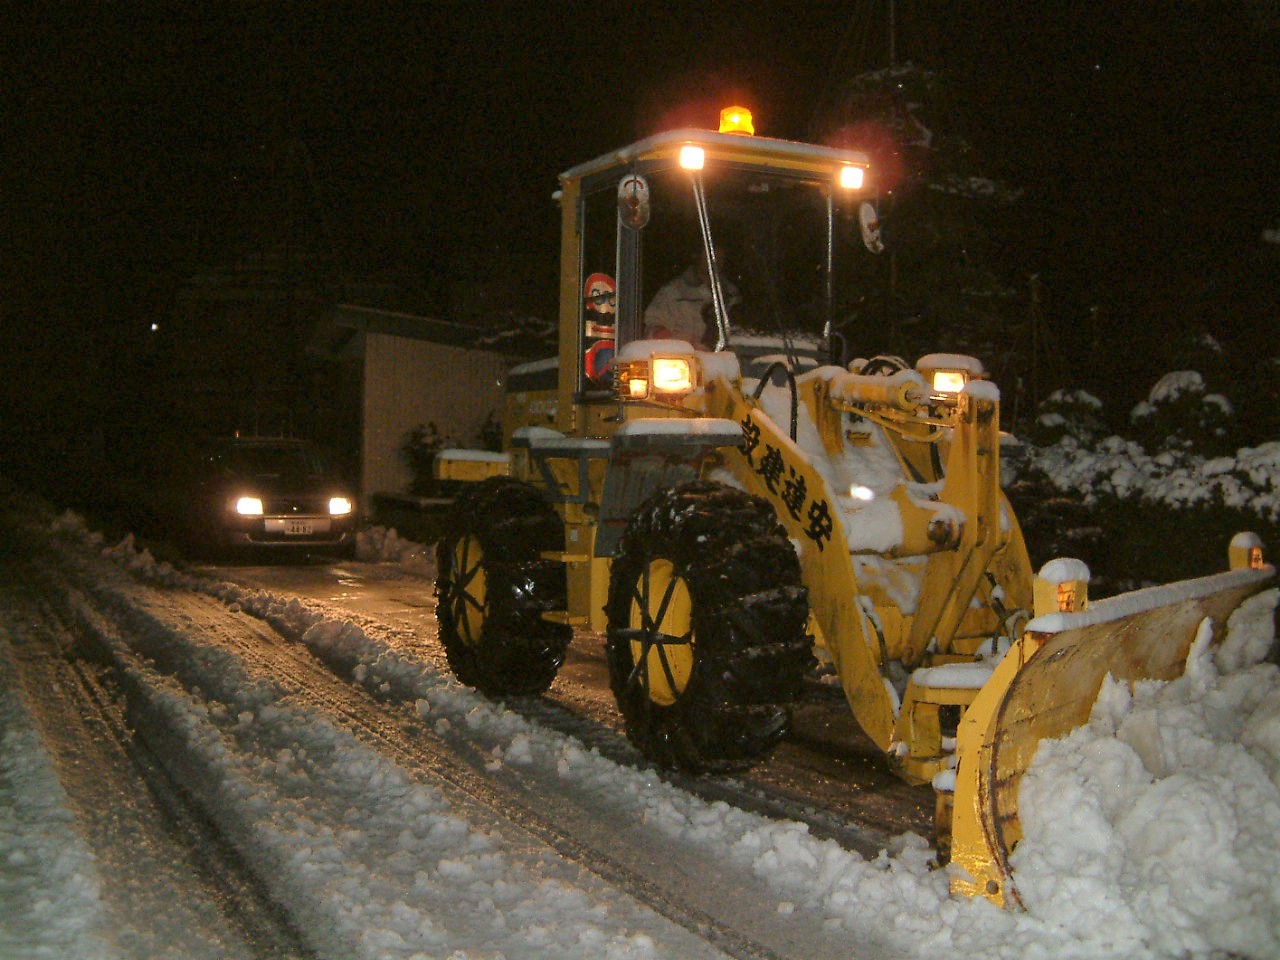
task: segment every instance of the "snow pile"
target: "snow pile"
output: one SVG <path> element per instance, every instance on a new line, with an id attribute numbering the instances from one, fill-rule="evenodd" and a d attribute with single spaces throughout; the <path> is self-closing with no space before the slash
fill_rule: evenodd
<path id="1" fill-rule="evenodd" d="M 428 551 L 422 544 L 402 538 L 395 529 L 375 526 L 360 529 L 357 533 L 356 558 L 366 562 L 388 562 L 398 564 L 410 572 L 424 575 L 435 568 Z"/>
<path id="2" fill-rule="evenodd" d="M 1259 958 L 1280 956 L 1280 886 L 1275 882 L 1280 855 L 1280 686 L 1275 665 L 1255 662 L 1271 629 L 1275 590 L 1238 610 L 1231 640 L 1215 657 L 1204 630 L 1193 647 L 1184 676 L 1175 681 L 1139 683 L 1133 691 L 1107 678 L 1089 722 L 1061 740 L 1044 742 L 1022 785 L 1020 810 L 1026 836 L 1012 857 L 1018 889 L 1031 915 L 1052 917 L 1072 938 L 1091 939 L 1099 928 L 1130 933 L 1114 942 L 1118 955 L 1201 956 L 1217 953 Z"/>

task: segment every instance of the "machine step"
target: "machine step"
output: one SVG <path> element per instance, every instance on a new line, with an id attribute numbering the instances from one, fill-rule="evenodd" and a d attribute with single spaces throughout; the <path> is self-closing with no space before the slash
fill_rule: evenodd
<path id="1" fill-rule="evenodd" d="M 572 615 L 566 611 L 546 611 L 541 614 L 541 619 L 551 622 L 564 624 L 572 626 L 585 626 L 588 622 L 588 617 L 579 615 Z"/>

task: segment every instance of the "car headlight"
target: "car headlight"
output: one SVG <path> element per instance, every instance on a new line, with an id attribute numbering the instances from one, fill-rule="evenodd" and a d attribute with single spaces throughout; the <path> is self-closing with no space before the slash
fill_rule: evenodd
<path id="1" fill-rule="evenodd" d="M 254 497 L 244 496 L 238 499 L 235 504 L 235 512 L 240 515 L 247 516 L 260 516 L 264 513 L 262 499 Z"/>
<path id="2" fill-rule="evenodd" d="M 350 514 L 353 508 L 352 503 L 347 497 L 331 497 L 328 503 L 329 514 L 332 516 L 344 516 Z"/>

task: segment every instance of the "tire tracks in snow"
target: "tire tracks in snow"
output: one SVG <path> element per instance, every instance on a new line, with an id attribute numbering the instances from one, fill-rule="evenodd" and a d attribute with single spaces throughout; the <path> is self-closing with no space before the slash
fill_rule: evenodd
<path id="1" fill-rule="evenodd" d="M 118 891 L 119 874 L 104 878 L 103 899 L 114 913 L 123 914 L 128 932 L 119 946 L 157 956 L 201 956 L 202 940 L 217 941 L 217 956 L 282 960 L 314 956 L 264 886 L 142 738 L 134 735 L 128 711 L 136 698 L 128 696 L 111 655 L 77 617 L 50 605 L 48 598 L 68 589 L 37 564 L 10 566 L 0 589 L 7 613 L 21 629 L 12 642 L 13 657 L 27 700 L 55 754 L 62 786 L 89 826 L 89 840 L 100 862 L 136 857 L 139 865 L 163 863 L 168 886 L 157 894 L 168 902 L 149 905 L 148 869 L 135 870 Z M 173 931 L 160 927 L 161 922 L 179 923 L 186 919 L 185 942 L 171 943 Z M 220 915 L 228 929 L 218 930 L 215 916 Z"/>
<path id="2" fill-rule="evenodd" d="M 324 710 L 359 739 L 427 783 L 444 782 L 501 822 L 509 823 L 556 851 L 564 860 L 585 869 L 723 953 L 741 958 L 849 957 L 850 945 L 833 937 L 813 937 L 813 917 L 795 913 L 743 865 L 723 859 L 727 851 L 705 845 L 680 861 L 684 840 L 672 840 L 674 856 L 663 833 L 637 826 L 620 844 L 609 839 L 616 827 L 623 834 L 627 825 L 590 822 L 595 814 L 582 808 L 554 805 L 567 798 L 548 784 L 530 789 L 511 768 L 495 770 L 480 743 L 446 743 L 406 709 L 406 692 L 392 679 L 400 703 L 389 706 L 336 674 L 349 672 L 356 661 L 321 663 L 297 640 L 328 604 L 302 605 L 314 611 L 291 623 L 292 613 L 278 619 L 270 604 L 249 603 L 257 612 L 244 613 L 229 591 L 230 584 L 197 585 L 187 575 L 148 571 L 119 548 L 111 550 L 120 565 L 138 572 L 137 588 L 150 596 L 140 605 L 132 587 L 120 590 L 94 582 L 99 573 L 86 569 L 82 578 L 87 592 L 99 587 L 99 606 L 119 606 L 112 614 L 123 632 L 154 633 L 159 625 L 177 635 L 202 634 L 269 677 L 278 694 Z M 144 652 L 148 668 L 179 679 L 175 668 L 165 666 L 162 645 Z M 230 638 L 227 619 L 242 624 L 250 619 L 257 624 L 246 637 Z M 654 781 L 662 779 L 651 770 L 635 771 Z M 164 614 L 165 597 L 180 597 Z M 685 801 L 676 800 L 678 825 Z"/>
<path id="3" fill-rule="evenodd" d="M 360 739 L 427 783 L 443 780 L 490 813 L 497 820 L 509 822 L 574 863 L 732 957 L 742 960 L 782 960 L 784 955 L 676 896 L 616 855 L 583 841 L 531 806 L 512 782 L 501 787 L 499 778 L 479 773 L 474 766 L 457 757 L 458 749 L 444 743 L 426 724 L 410 716 L 403 705 L 379 702 L 363 689 L 338 677 L 303 646 L 281 637 L 264 624 L 257 636 L 226 636 L 243 660 L 284 686 L 293 700 L 323 711 Z M 225 617 L 225 608 L 217 600 L 207 599 Z"/>
<path id="4" fill-rule="evenodd" d="M 638 870 L 559 827 L 555 821 L 523 803 L 515 790 L 501 789 L 462 760 L 420 721 L 414 721 L 404 705 L 379 703 L 363 689 L 337 676 L 331 667 L 317 660 L 305 647 L 280 636 L 270 625 L 246 614 L 235 618 L 224 602 L 200 593 L 170 590 L 138 583 L 138 590 L 149 595 L 144 609 L 111 587 L 94 582 L 94 571 L 85 569 L 72 576 L 78 583 L 56 583 L 47 571 L 39 591 L 47 596 L 68 596 L 62 616 L 75 622 L 73 632 L 94 650 L 94 658 L 111 662 L 110 670 L 119 677 L 137 728 L 165 736 L 147 717 L 147 697 L 128 677 L 143 667 L 187 685 L 173 665 L 166 663 L 164 646 L 155 639 L 156 629 L 198 635 L 205 641 L 229 648 L 259 676 L 266 676 L 288 701 L 319 710 L 420 781 L 434 785 L 443 781 L 489 813 L 494 821 L 511 824 L 574 864 L 698 938 L 719 953 L 742 960 L 785 960 L 784 955 L 670 893 Z M 129 648 L 139 663 L 119 663 L 121 645 Z M 227 629 L 229 619 L 244 626 L 246 621 L 259 625 L 245 630 Z M 308 955 L 297 952 L 267 954 L 271 956 Z"/>

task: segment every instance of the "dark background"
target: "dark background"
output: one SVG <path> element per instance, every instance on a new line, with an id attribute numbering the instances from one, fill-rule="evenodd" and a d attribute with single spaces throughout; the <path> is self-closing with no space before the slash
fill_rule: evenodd
<path id="1" fill-rule="evenodd" d="M 3 288 L 0 292 L 4 472 L 61 475 L 89 436 L 106 436 L 106 454 L 126 437 L 184 429 L 220 381 L 241 394 L 310 389 L 299 359 L 309 323 L 328 304 L 344 300 L 462 320 L 503 323 L 521 315 L 554 318 L 557 213 L 552 198 L 557 172 L 649 133 L 678 125 L 710 126 L 729 99 L 753 108 L 760 134 L 862 145 L 900 169 L 887 198 L 901 215 L 900 258 L 854 319 L 904 338 L 899 351 L 968 348 L 1022 384 L 1033 374 L 1026 344 L 1053 344 L 1052 356 L 1036 359 L 1033 404 L 1051 385 L 1084 385 L 1126 410 L 1163 370 L 1203 364 L 1220 391 L 1233 383 L 1259 432 L 1275 431 L 1279 245 L 1262 242 L 1263 231 L 1280 229 L 1276 134 L 1280 8 L 1269 2 L 878 2 L 783 4 L 276 3 L 44 5 L 8 15 L 3 56 Z M 190 307 L 193 290 L 267 286 L 274 304 L 260 319 L 222 326 Z M 1002 184 L 1001 202 L 941 208 L 934 186 L 946 176 L 975 176 Z M 982 293 L 1001 305 L 963 323 L 943 291 L 974 286 L 980 272 Z M 919 114 L 935 136 L 929 151 L 894 143 L 892 117 Z M 854 81 L 890 64 L 915 67 L 898 94 L 891 78 L 870 98 Z"/>

